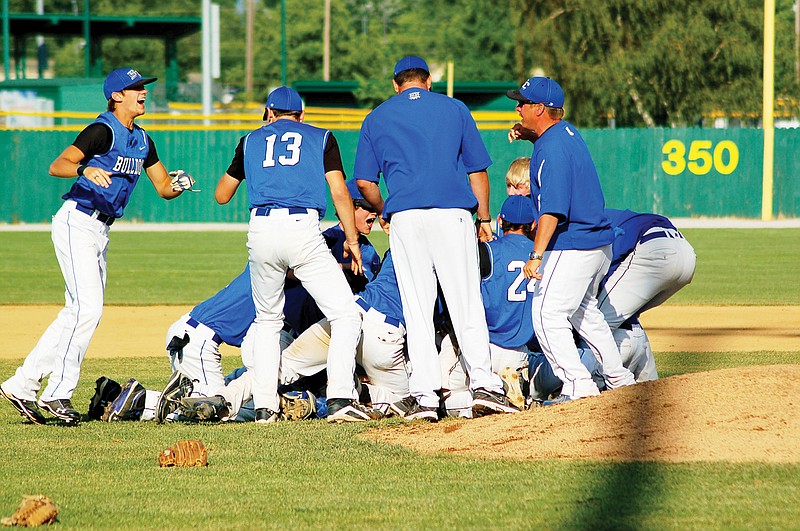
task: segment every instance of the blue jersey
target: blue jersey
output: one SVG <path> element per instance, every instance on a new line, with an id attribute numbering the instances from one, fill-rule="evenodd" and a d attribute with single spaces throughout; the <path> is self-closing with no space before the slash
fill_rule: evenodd
<path id="1" fill-rule="evenodd" d="M 535 246 L 528 237 L 518 234 L 507 234 L 501 238 L 483 244 L 488 248 L 492 271 L 481 280 L 481 289 L 491 343 L 504 348 L 518 348 L 527 344 L 534 336 L 532 317 L 532 293 L 535 284 L 524 277 L 523 268 Z"/>
<path id="2" fill-rule="evenodd" d="M 409 88 L 380 105 L 367 116 L 362 124 L 354 168 L 354 179 L 379 182 L 379 173 L 383 174 L 388 192 L 383 214 L 387 218 L 396 212 L 424 208 L 460 208 L 475 211 L 477 203 L 466 174 L 487 169 L 492 162 L 474 121 L 466 106 L 460 101 L 419 88 Z"/>
<path id="3" fill-rule="evenodd" d="M 255 319 L 256 313 L 255 305 L 253 300 L 250 275 L 249 263 L 244 271 L 225 287 L 212 297 L 195 306 L 190 313 L 193 318 L 216 332 L 226 344 L 239 347 L 247 331 Z"/>
<path id="4" fill-rule="evenodd" d="M 597 172 L 586 144 L 573 125 L 565 121 L 560 121 L 549 128 L 536 140 L 531 160 L 531 194 L 536 210 L 537 220 L 541 214 L 551 214 L 559 217 L 560 221 L 548 245 L 548 250 L 585 250 L 598 248 L 611 243 L 614 238 L 614 232 L 604 211 L 604 199 Z"/>
<path id="5" fill-rule="evenodd" d="M 267 206 L 284 208 L 291 207 L 311 208 L 319 211 L 321 219 L 324 215 L 327 203 L 324 153 L 329 131 L 289 119 L 279 119 L 274 122 L 249 133 L 243 141 L 244 169 L 251 208 Z"/>
<path id="6" fill-rule="evenodd" d="M 612 274 L 623 260 L 633 251 L 641 237 L 651 228 L 659 227 L 677 230 L 667 217 L 648 213 L 639 213 L 628 210 L 604 209 L 616 234 L 612 247 L 612 261 L 606 279 Z"/>
<path id="7" fill-rule="evenodd" d="M 403 314 L 403 309 L 390 249 L 385 255 L 380 270 L 374 280 L 368 283 L 365 290 L 359 294 L 371 307 L 387 316 L 395 319 L 405 325 Z"/>
<path id="8" fill-rule="evenodd" d="M 344 259 L 344 244 L 346 241 L 346 236 L 340 224 L 338 224 L 322 232 L 326 242 L 337 262 L 346 266 L 343 270 L 345 271 L 345 276 L 350 271 L 351 257 Z M 381 265 L 381 260 L 378 253 L 365 235 L 359 235 L 359 243 L 362 259 L 364 276 L 367 281 L 372 281 L 375 277 Z M 347 281 L 354 287 L 349 276 Z M 363 290 L 363 285 L 360 289 L 353 291 L 355 292 Z"/>
<path id="9" fill-rule="evenodd" d="M 107 189 L 89 181 L 85 176 L 79 176 L 69 191 L 61 197 L 65 199 L 71 199 L 83 206 L 116 218 L 122 217 L 124 209 L 142 172 L 144 163 L 149 153 L 149 145 L 147 133 L 135 123 L 130 131 L 112 112 L 104 112 L 95 121 L 106 125 L 112 130 L 112 145 L 108 152 L 96 155 L 88 161 L 87 166 L 101 168 L 111 174 L 111 184 Z"/>

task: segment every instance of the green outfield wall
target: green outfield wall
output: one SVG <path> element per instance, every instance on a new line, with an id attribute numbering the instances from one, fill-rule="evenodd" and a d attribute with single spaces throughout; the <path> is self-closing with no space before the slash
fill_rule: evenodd
<path id="1" fill-rule="evenodd" d="M 673 217 L 733 217 L 757 219 L 761 218 L 763 131 L 755 129 L 693 129 L 623 129 L 582 131 L 597 166 L 608 206 L 657 213 Z M 195 176 L 201 193 L 188 194 L 169 202 L 160 200 L 144 175 L 137 187 L 125 215 L 125 220 L 141 222 L 243 222 L 247 220 L 247 194 L 243 188 L 229 205 L 218 206 L 212 196 L 219 177 L 227 168 L 239 139 L 245 131 L 155 131 L 151 133 L 161 159 L 168 169 L 183 169 Z M 3 176 L 3 199 L 0 203 L 0 223 L 47 223 L 61 204 L 60 196 L 69 189 L 72 180 L 49 177 L 48 165 L 76 136 L 75 132 L 4 130 L 0 132 L 0 170 Z M 774 191 L 773 213 L 776 218 L 800 218 L 800 129 L 778 129 L 775 134 Z M 504 176 L 510 162 L 520 156 L 529 156 L 532 148 L 528 142 L 508 143 L 505 130 L 480 131 L 495 164 L 490 168 L 492 213 L 497 213 L 505 195 Z M 358 137 L 358 131 L 336 131 L 346 172 L 352 169 Z M 330 207 L 327 219 L 334 219 Z"/>

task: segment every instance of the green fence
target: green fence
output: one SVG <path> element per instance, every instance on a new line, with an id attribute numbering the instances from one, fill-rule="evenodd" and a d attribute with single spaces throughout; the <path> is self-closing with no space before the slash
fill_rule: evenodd
<path id="1" fill-rule="evenodd" d="M 672 217 L 734 217 L 759 219 L 761 214 L 763 142 L 762 130 L 751 129 L 617 129 L 583 131 L 599 171 L 608 206 L 660 213 Z M 213 198 L 216 182 L 228 166 L 239 138 L 245 131 L 157 131 L 152 133 L 160 157 L 168 169 L 182 168 L 196 177 L 201 193 L 187 194 L 173 201 L 162 201 L 156 194 L 146 178 L 142 178 L 126 211 L 125 220 L 145 222 L 243 222 L 247 220 L 247 194 L 243 188 L 229 205 L 218 206 Z M 29 223 L 48 222 L 61 203 L 60 196 L 69 189 L 73 180 L 48 177 L 48 165 L 75 137 L 75 132 L 0 130 L 0 170 L 3 176 L 5 196 L 0 205 L 0 223 Z M 774 217 L 794 218 L 800 216 L 800 130 L 780 129 L 775 134 Z M 504 176 L 508 166 L 515 157 L 531 155 L 531 144 L 523 142 L 508 143 L 505 131 L 481 131 L 494 162 L 489 171 L 492 185 L 492 212 L 497 213 L 505 195 Z M 352 170 L 358 137 L 358 131 L 336 131 L 346 171 Z M 333 220 L 333 211 L 329 209 L 328 218 Z"/>

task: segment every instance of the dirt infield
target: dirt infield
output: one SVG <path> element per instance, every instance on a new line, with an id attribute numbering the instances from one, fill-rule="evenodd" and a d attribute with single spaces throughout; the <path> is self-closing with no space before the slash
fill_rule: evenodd
<path id="1" fill-rule="evenodd" d="M 643 315 L 642 322 L 656 352 L 696 351 L 703 352 L 800 351 L 800 306 L 668 306 L 657 307 Z M 129 307 L 119 306 L 106 306 L 103 318 L 87 353 L 88 357 L 117 357 L 160 356 L 164 354 L 165 337 L 168 326 L 192 307 L 167 306 Z M 0 321 L 4 326 L 5 347 L 0 353 L 0 359 L 24 358 L 34 346 L 43 332 L 56 316 L 61 307 L 55 306 L 0 306 Z M 237 349 L 223 347 L 223 352 L 238 353 Z"/>
<path id="2" fill-rule="evenodd" d="M 539 459 L 552 458 L 580 458 L 618 461 L 645 460 L 676 462 L 701 461 L 800 463 L 800 450 L 796 442 L 800 437 L 800 364 L 741 368 L 681 375 L 618 390 L 593 398 L 551 408 L 539 408 L 514 415 L 497 416 L 469 421 L 450 420 L 433 425 L 417 424 L 367 432 L 366 438 L 407 446 L 423 453 L 445 453 L 483 458 Z M 741 306 L 663 306 L 647 312 L 641 319 L 656 352 L 688 351 L 707 352 L 800 351 L 800 306 L 745 307 Z M 87 358 L 163 356 L 166 329 L 191 307 L 158 306 L 154 307 L 106 307 L 102 321 L 92 341 Z M 0 358 L 23 359 L 61 308 L 54 306 L 0 306 L 0 322 L 4 322 L 5 347 Z M 237 348 L 223 347 L 224 355 L 238 355 Z"/>

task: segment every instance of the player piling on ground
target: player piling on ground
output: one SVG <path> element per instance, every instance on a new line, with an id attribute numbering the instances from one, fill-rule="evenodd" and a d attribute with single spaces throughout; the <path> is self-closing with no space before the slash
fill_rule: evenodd
<path id="1" fill-rule="evenodd" d="M 40 425 L 45 422 L 41 408 L 68 424 L 75 424 L 82 418 L 70 402 L 78 382 L 82 360 L 102 315 L 106 280 L 106 255 L 110 225 L 121 217 L 143 169 L 159 195 L 172 200 L 194 184 L 194 179 L 181 171 L 169 174 L 159 159 L 154 143 L 144 130 L 134 123 L 135 118 L 144 114 L 148 91 L 144 86 L 157 80 L 143 77 L 133 68 L 121 68 L 109 73 L 102 88 L 108 103 L 106 112 L 99 115 L 50 165 L 50 174 L 59 178 L 77 179 L 63 198 L 65 202 L 52 219 L 52 238 L 66 288 L 66 304 L 15 374 L 0 386 L 0 393 L 12 403 L 22 416 Z M 49 374 L 48 385 L 36 401 L 41 382 Z"/>

